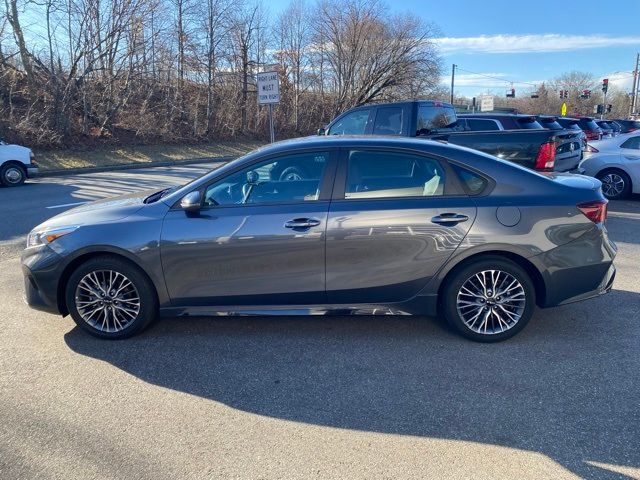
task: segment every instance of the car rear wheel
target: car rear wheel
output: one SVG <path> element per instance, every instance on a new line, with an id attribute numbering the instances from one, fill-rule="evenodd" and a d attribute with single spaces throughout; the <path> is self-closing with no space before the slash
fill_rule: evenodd
<path id="1" fill-rule="evenodd" d="M 495 342 L 505 340 L 515 335 L 523 329 L 529 321 L 535 307 L 535 290 L 532 282 L 525 270 L 515 263 L 499 257 L 483 257 L 455 272 L 445 285 L 443 303 L 443 313 L 449 324 L 467 338 L 482 342 Z"/>
<path id="2" fill-rule="evenodd" d="M 114 257 L 97 257 L 87 261 L 74 271 L 70 277 L 66 287 L 66 303 L 69 311 L 76 324 L 92 335 L 103 338 L 116 339 L 127 338 L 143 330 L 157 315 L 158 306 L 156 293 L 152 284 L 143 272 L 131 263 Z"/>
<path id="3" fill-rule="evenodd" d="M 607 199 L 614 200 L 626 198 L 631 194 L 632 187 L 630 178 L 624 171 L 616 169 L 610 169 L 599 173 L 597 177 L 602 183 L 602 190 L 603 194 Z"/>
<path id="4" fill-rule="evenodd" d="M 26 173 L 24 169 L 20 165 L 13 163 L 3 164 L 0 168 L 0 180 L 2 184 L 9 187 L 22 185 L 26 179 Z"/>

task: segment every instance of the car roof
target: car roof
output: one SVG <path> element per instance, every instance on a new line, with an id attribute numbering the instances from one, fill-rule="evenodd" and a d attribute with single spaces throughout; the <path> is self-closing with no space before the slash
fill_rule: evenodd
<path id="1" fill-rule="evenodd" d="M 534 118 L 535 120 L 535 115 L 525 114 L 502 113 L 498 113 L 482 112 L 483 113 L 467 114 L 458 114 L 458 117 L 465 118 L 494 118 L 498 117 L 503 118 Z"/>
<path id="2" fill-rule="evenodd" d="M 434 100 L 422 99 L 417 99 L 413 100 L 409 100 L 390 102 L 379 102 L 375 101 L 347 109 L 345 110 L 335 117 L 336 118 L 347 112 L 357 110 L 375 107 L 400 106 L 417 103 L 422 105 L 433 106 L 438 106 L 442 107 L 453 108 L 453 105 L 447 102 L 438 101 Z"/>

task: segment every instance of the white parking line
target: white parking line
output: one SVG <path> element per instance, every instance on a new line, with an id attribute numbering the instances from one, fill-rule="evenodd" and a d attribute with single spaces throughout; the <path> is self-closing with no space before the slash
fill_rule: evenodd
<path id="1" fill-rule="evenodd" d="M 78 202 L 65 204 L 50 206 L 45 207 L 45 208 L 50 209 L 62 208 L 64 207 L 80 205 L 85 204 L 90 202 L 88 201 L 81 201 L 83 202 Z"/>

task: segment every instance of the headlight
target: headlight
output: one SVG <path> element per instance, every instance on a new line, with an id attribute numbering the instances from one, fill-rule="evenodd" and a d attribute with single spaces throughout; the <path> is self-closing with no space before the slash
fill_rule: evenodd
<path id="1" fill-rule="evenodd" d="M 26 247 L 29 248 L 48 244 L 63 236 L 73 232 L 79 227 L 77 226 L 70 226 L 68 227 L 63 227 L 33 231 L 28 234 Z"/>

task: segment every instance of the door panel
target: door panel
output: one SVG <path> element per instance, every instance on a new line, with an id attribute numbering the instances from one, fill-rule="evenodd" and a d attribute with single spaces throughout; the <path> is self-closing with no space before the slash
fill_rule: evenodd
<path id="1" fill-rule="evenodd" d="M 437 272 L 460 244 L 475 220 L 476 206 L 472 199 L 463 195 L 455 173 L 442 161 L 413 152 L 379 148 L 375 149 L 350 149 L 342 152 L 334 189 L 334 199 L 330 207 L 327 225 L 327 250 L 326 271 L 327 299 L 329 303 L 386 303 L 406 300 L 417 294 Z"/>
<path id="2" fill-rule="evenodd" d="M 187 213 L 180 209 L 173 209 L 165 216 L 161 239 L 162 262 L 166 283 L 173 306 L 220 305 L 286 305 L 323 303 L 325 299 L 325 236 L 330 194 L 335 173 L 335 151 L 303 150 L 269 157 L 248 164 L 205 186 L 201 189 L 202 207 L 197 214 Z"/>
<path id="3" fill-rule="evenodd" d="M 359 201 L 345 200 L 333 202 L 330 209 L 327 227 L 327 302 L 332 303 L 362 303 L 393 302 L 406 300 L 417 294 L 448 259 L 462 241 L 475 219 L 476 207 L 469 198 L 427 198 Z M 440 224 L 432 222 L 433 218 L 449 213 L 453 213 L 467 216 L 468 220 L 460 223 Z"/>
<path id="4" fill-rule="evenodd" d="M 190 217 L 180 210 L 171 210 L 164 219 L 161 243 L 162 261 L 167 286 L 173 305 L 274 305 L 323 303 L 325 286 L 325 232 L 329 201 L 292 205 L 252 205 L 204 209 L 197 217 Z M 287 228 L 284 224 L 297 219 L 313 219 L 309 227 Z"/>

